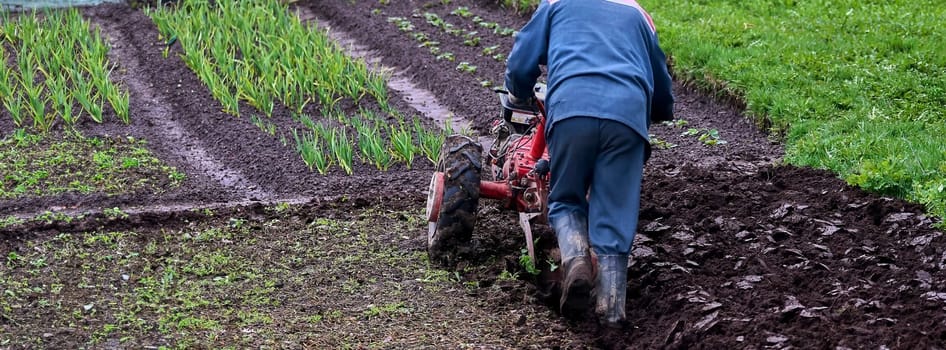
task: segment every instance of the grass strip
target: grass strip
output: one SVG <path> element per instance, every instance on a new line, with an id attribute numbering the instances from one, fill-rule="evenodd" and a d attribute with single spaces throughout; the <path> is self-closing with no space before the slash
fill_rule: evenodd
<path id="1" fill-rule="evenodd" d="M 66 193 L 93 193 L 116 194 L 138 191 L 145 193 L 159 193 L 178 185 L 184 180 L 184 175 L 172 167 L 166 166 L 146 149 L 145 141 L 132 138 L 109 138 L 87 137 L 72 133 L 62 139 L 29 134 L 21 130 L 0 141 L 0 199 L 10 199 L 28 196 L 42 196 Z"/>
<path id="2" fill-rule="evenodd" d="M 946 9 L 932 1 L 894 1 L 879 3 L 848 1 L 820 2 L 782 1 L 775 3 L 757 0 L 731 2 L 714 0 L 699 2 L 643 2 L 657 20 L 663 46 L 672 58 L 675 73 L 684 79 L 745 102 L 748 113 L 786 136 L 786 160 L 792 164 L 833 170 L 850 184 L 886 195 L 896 196 L 924 204 L 934 215 L 946 216 L 946 142 L 946 52 L 938 48 L 946 32 L 939 24 L 946 14 Z"/>

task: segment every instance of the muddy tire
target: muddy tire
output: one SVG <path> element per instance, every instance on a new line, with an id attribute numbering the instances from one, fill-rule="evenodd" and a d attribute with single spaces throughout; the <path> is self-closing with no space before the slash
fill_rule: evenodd
<path id="1" fill-rule="evenodd" d="M 434 210 L 439 207 L 436 221 L 431 223 L 428 238 L 428 253 L 431 260 L 447 264 L 452 263 L 463 248 L 468 248 L 475 225 L 479 198 L 479 188 L 481 176 L 481 161 L 482 147 L 469 137 L 458 135 L 450 135 L 445 140 L 436 170 L 442 174 L 442 198 Z M 427 208 L 431 208 L 430 202 Z"/>

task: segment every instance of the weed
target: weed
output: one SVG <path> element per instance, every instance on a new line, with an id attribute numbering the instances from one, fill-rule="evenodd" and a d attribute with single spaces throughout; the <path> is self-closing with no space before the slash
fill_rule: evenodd
<path id="1" fill-rule="evenodd" d="M 522 268 L 528 273 L 532 275 L 538 275 L 539 271 L 536 266 L 535 263 L 529 254 L 527 249 L 523 248 L 520 255 L 519 259 L 519 263 Z"/>
<path id="2" fill-rule="evenodd" d="M 7 260 L 8 264 L 14 265 L 21 259 L 20 255 L 15 252 L 16 251 L 10 251 L 7 256 Z"/>
<path id="3" fill-rule="evenodd" d="M 129 215 L 117 207 L 112 207 L 114 208 L 107 208 L 103 210 L 103 213 L 107 218 L 112 219 L 123 219 L 128 218 Z"/>
<path id="4" fill-rule="evenodd" d="M 505 269 L 498 275 L 497 280 L 502 281 L 514 281 L 519 279 L 519 273 L 517 272 L 513 273 L 508 270 Z"/>
<path id="5" fill-rule="evenodd" d="M 383 316 L 390 316 L 397 313 L 408 313 L 410 310 L 406 307 L 405 307 L 403 302 L 396 302 L 378 306 L 372 305 L 368 305 L 368 309 L 364 312 L 364 316 L 369 319 L 376 317 Z"/>
<path id="6" fill-rule="evenodd" d="M 25 220 L 12 215 L 4 218 L 0 219 L 0 228 L 4 228 L 16 225 L 22 224 Z"/>

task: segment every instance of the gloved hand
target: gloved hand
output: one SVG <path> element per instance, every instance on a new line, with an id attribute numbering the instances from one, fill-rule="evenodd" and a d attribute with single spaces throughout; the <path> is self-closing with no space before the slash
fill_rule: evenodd
<path id="1" fill-rule="evenodd" d="M 509 103 L 517 108 L 527 110 L 534 110 L 536 105 L 534 96 L 526 98 L 521 98 L 517 97 L 510 93 L 508 95 Z"/>

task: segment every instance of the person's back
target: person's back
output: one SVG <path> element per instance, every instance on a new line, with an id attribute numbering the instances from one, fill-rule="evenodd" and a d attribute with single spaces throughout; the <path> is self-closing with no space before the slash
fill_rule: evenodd
<path id="1" fill-rule="evenodd" d="M 508 59 L 505 83 L 514 101 L 533 98 L 533 86 L 541 73 L 540 65 L 548 66 L 547 115 L 546 134 L 551 166 L 548 217 L 558 239 L 564 276 L 560 309 L 567 316 L 580 316 L 586 312 L 593 295 L 596 302 L 595 310 L 602 324 L 611 327 L 624 327 L 628 259 L 638 219 L 643 166 L 649 154 L 648 128 L 651 121 L 672 119 L 673 96 L 665 55 L 660 49 L 651 17 L 632 0 L 543 0 L 530 21 L 519 33 Z M 597 271 L 593 271 L 592 252 L 598 260 Z"/>
<path id="2" fill-rule="evenodd" d="M 653 114 L 655 119 L 671 119 L 673 102 L 670 90 L 670 81 L 665 64 L 665 57 L 658 45 L 651 18 L 632 0 L 554 0 L 541 3 L 531 24 L 548 27 L 531 31 L 526 26 L 517 38 L 516 45 L 507 64 L 507 86 L 514 96 L 528 97 L 539 71 L 525 68 L 548 65 L 548 92 L 546 101 L 549 111 L 549 132 L 557 121 L 574 116 L 592 116 L 623 122 L 647 139 L 648 116 Z M 518 55 L 516 51 L 547 52 L 547 56 L 528 53 Z M 547 33 L 547 39 L 539 36 Z"/>

